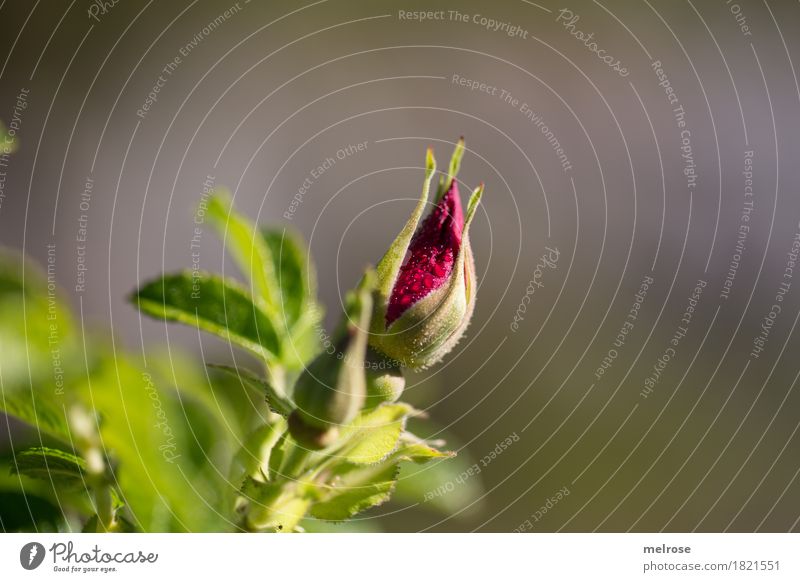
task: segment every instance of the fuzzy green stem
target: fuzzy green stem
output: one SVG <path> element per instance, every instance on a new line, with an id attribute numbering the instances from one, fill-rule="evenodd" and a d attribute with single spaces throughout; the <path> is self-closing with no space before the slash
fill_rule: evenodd
<path id="1" fill-rule="evenodd" d="M 296 443 L 295 443 L 291 449 L 281 468 L 282 477 L 289 479 L 299 477 L 302 473 L 305 467 L 306 462 L 311 454 L 312 451 Z"/>

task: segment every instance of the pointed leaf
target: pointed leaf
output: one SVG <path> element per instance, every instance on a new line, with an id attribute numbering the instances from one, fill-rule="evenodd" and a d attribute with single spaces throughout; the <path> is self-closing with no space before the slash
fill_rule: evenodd
<path id="1" fill-rule="evenodd" d="M 417 503 L 423 508 L 444 515 L 451 516 L 455 514 L 462 516 L 472 515 L 481 509 L 484 492 L 478 461 L 470 455 L 469 450 L 459 443 L 456 437 L 430 426 L 430 421 L 425 421 L 428 430 L 444 437 L 450 446 L 459 450 L 458 455 L 451 458 L 432 459 L 424 464 L 402 463 L 397 485 L 393 496 L 395 500 L 405 504 Z M 401 445 L 397 454 L 403 449 Z"/>
<path id="2" fill-rule="evenodd" d="M 314 303 L 308 306 L 301 317 L 295 324 L 292 330 L 291 336 L 284 345 L 282 362 L 289 370 L 297 370 L 304 369 L 321 351 L 321 332 L 323 328 L 322 322 L 325 312 L 319 304 Z"/>
<path id="3" fill-rule="evenodd" d="M 11 469 L 11 474 L 21 474 L 32 478 L 51 481 L 56 485 L 70 488 L 84 486 L 85 482 L 86 464 L 84 460 L 74 454 L 57 449 L 45 447 L 38 447 L 25 450 L 15 455 Z"/>
<path id="4" fill-rule="evenodd" d="M 336 454 L 346 461 L 356 464 L 369 464 L 378 463 L 389 455 L 396 449 L 408 415 L 413 410 L 405 404 L 389 404 L 380 406 L 368 412 L 361 414 L 353 423 L 342 430 L 341 439 L 345 444 Z"/>
<path id="5" fill-rule="evenodd" d="M 64 411 L 55 398 L 46 398 L 35 390 L 8 392 L 0 394 L 0 411 L 16 417 L 42 432 L 65 442 L 71 442 L 70 431 Z"/>
<path id="6" fill-rule="evenodd" d="M 46 278 L 39 266 L 17 254 L 0 249 L 0 371 L 1 389 L 4 393 L 33 390 L 50 395 L 64 393 L 64 388 L 74 374 L 85 376 L 86 370 L 80 370 L 83 359 L 76 360 L 75 346 L 72 339 L 71 315 L 62 307 L 60 293 L 48 294 Z"/>
<path id="7" fill-rule="evenodd" d="M 344 475 L 339 478 L 335 486 L 324 486 L 320 488 L 322 500 L 314 504 L 311 509 L 311 515 L 316 518 L 332 521 L 339 521 L 347 519 L 360 512 L 383 503 L 390 498 L 395 484 L 398 468 L 396 463 L 386 463 L 373 467 L 359 467 L 355 465 L 350 465 Z"/>
<path id="8" fill-rule="evenodd" d="M 343 521 L 362 511 L 386 502 L 391 496 L 395 481 L 385 481 L 353 489 L 344 492 L 327 501 L 314 504 L 311 509 L 311 515 L 316 518 L 331 521 Z"/>
<path id="9" fill-rule="evenodd" d="M 227 251 L 234 259 L 239 269 L 252 283 L 252 295 L 265 303 L 270 312 L 275 312 L 279 308 L 274 263 L 269 249 L 262 239 L 257 227 L 234 210 L 229 192 L 223 189 L 217 189 L 208 201 L 207 216 L 211 224 L 215 227 L 224 243 Z"/>
<path id="10" fill-rule="evenodd" d="M 324 311 L 316 301 L 316 273 L 308 250 L 300 236 L 291 230 L 262 228 L 261 234 L 274 262 L 272 272 L 276 278 L 274 284 L 278 292 L 276 296 L 275 320 L 288 338 L 284 347 L 282 363 L 289 369 L 299 370 L 309 363 L 320 351 L 320 332 Z"/>
<path id="11" fill-rule="evenodd" d="M 437 459 L 450 458 L 456 456 L 455 452 L 447 451 L 440 451 L 421 441 L 419 442 L 405 442 L 398 447 L 396 451 L 392 454 L 392 458 L 401 461 L 409 461 L 419 464 L 423 464 L 431 460 Z"/>
<path id="12" fill-rule="evenodd" d="M 277 311 L 287 327 L 291 330 L 303 315 L 305 310 L 315 301 L 316 289 L 315 275 L 313 266 L 308 259 L 309 254 L 301 238 L 295 232 L 285 229 L 280 230 L 267 228 L 261 230 L 261 235 L 273 262 L 272 271 L 275 278 L 276 288 L 279 292 L 275 301 Z"/>
<path id="13" fill-rule="evenodd" d="M 207 273 L 186 272 L 168 275 L 146 284 L 131 296 L 131 300 L 140 310 L 152 316 L 197 327 L 240 345 L 262 356 L 278 355 L 280 351 L 278 336 L 268 316 L 253 301 L 243 289 L 229 281 Z"/>

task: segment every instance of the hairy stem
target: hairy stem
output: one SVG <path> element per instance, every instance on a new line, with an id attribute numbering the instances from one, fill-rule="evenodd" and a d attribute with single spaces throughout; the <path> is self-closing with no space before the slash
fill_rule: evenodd
<path id="1" fill-rule="evenodd" d="M 289 452 L 281 468 L 281 472 L 284 478 L 290 479 L 298 477 L 301 475 L 305 467 L 306 462 L 311 454 L 312 451 L 296 443 L 295 443 Z"/>

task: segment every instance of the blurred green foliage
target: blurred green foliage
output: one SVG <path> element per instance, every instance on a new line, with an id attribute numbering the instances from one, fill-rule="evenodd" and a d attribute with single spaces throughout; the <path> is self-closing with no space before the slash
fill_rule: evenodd
<path id="1" fill-rule="evenodd" d="M 6 531 L 261 531 L 324 530 L 321 520 L 338 522 L 387 501 L 395 490 L 401 465 L 412 467 L 438 459 L 430 471 L 405 470 L 398 492 L 402 501 L 418 500 L 441 482 L 454 479 L 465 462 L 447 463 L 448 454 L 406 431 L 407 419 L 418 414 L 411 405 L 388 403 L 362 411 L 325 450 L 305 451 L 291 438 L 285 418 L 293 411 L 292 386 L 302 370 L 320 350 L 321 306 L 317 303 L 315 274 L 302 240 L 293 233 L 258 228 L 234 212 L 228 198 L 220 192 L 209 200 L 207 215 L 250 285 L 206 273 L 190 271 L 165 275 L 144 285 L 130 297 L 135 306 L 148 315 L 197 327 L 247 350 L 264 364 L 259 372 L 217 365 L 199 365 L 168 348 L 136 357 L 117 347 L 114 337 L 94 334 L 75 321 L 57 287 L 50 262 L 44 271 L 16 254 L 0 253 L 0 410 L 24 422 L 29 429 L 10 431 L 12 449 L 0 461 L 10 469 L 0 476 L 0 527 Z M 481 493 L 472 484 L 459 495 L 427 506 L 446 513 L 456 512 Z"/>
<path id="2" fill-rule="evenodd" d="M 1 409 L 33 427 L 12 442 L 17 452 L 7 459 L 11 474 L 0 480 L 0 496 L 7 500 L 22 498 L 25 503 L 0 503 L 0 518 L 6 531 L 55 525 L 60 529 L 74 529 L 95 507 L 94 491 L 98 486 L 87 473 L 66 478 L 50 456 L 41 456 L 38 467 L 31 463 L 31 452 L 18 445 L 45 446 L 80 459 L 99 457 L 101 482 L 120 501 L 116 511 L 139 530 L 150 531 L 216 531 L 230 529 L 230 507 L 239 485 L 230 481 L 231 459 L 238 445 L 236 440 L 255 422 L 254 417 L 267 409 L 259 399 L 251 400 L 224 374 L 200 371 L 180 356 L 149 356 L 147 363 L 115 349 L 112 337 L 81 337 L 54 284 L 37 267 L 15 255 L 0 255 L 0 379 L 2 383 Z"/>
<path id="3" fill-rule="evenodd" d="M 7 129 L 2 120 L 0 120 L 0 153 L 11 154 L 17 151 L 18 147 L 17 139 L 10 136 Z"/>

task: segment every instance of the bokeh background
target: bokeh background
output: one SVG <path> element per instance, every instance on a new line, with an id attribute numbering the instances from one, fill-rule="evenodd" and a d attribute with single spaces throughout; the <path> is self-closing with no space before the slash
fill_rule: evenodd
<path id="1" fill-rule="evenodd" d="M 486 195 L 471 232 L 480 282 L 476 312 L 466 338 L 444 364 L 410 378 L 406 399 L 425 410 L 476 473 L 451 485 L 430 480 L 437 502 L 402 497 L 360 518 L 358 528 L 394 531 L 800 531 L 800 403 L 797 322 L 800 311 L 800 270 L 785 276 L 800 217 L 798 57 L 800 53 L 800 5 L 795 1 L 585 1 L 407 2 L 324 0 L 313 2 L 138 1 L 53 3 L 7 0 L 0 4 L 0 116 L 7 126 L 15 117 L 19 150 L 8 161 L 0 208 L 0 243 L 46 263 L 49 244 L 55 245 L 57 281 L 86 329 L 113 334 L 118 346 L 134 352 L 165 349 L 212 361 L 231 361 L 230 347 L 193 331 L 140 318 L 124 297 L 139 284 L 161 272 L 192 267 L 190 243 L 205 183 L 230 187 L 238 208 L 258 222 L 295 227 L 311 242 L 329 327 L 337 320 L 342 293 L 354 284 L 365 264 L 375 264 L 404 222 L 421 187 L 425 147 L 432 146 L 442 167 L 461 134 L 468 144 L 460 176 L 466 189 L 485 181 Z M 219 242 L 204 232 L 201 244 L 201 268 L 236 275 Z M 645 385 L 681 326 L 686 330 L 649 394 Z M 6 420 L 0 444 L 6 450 L 21 427 Z M 635 320 L 627 318 L 644 281 L 652 278 Z M 789 283 L 777 317 L 766 322 L 782 283 Z M 626 75 L 605 64 L 591 48 L 618 59 Z M 79 235 L 85 227 L 85 272 L 79 273 Z M 419 22 L 406 13 L 435 10 L 439 18 Z M 762 352 L 752 354 L 763 324 L 768 330 Z M 657 70 L 662 68 L 677 101 L 671 102 Z M 706 284 L 695 305 L 689 300 L 699 280 Z M 623 344 L 613 343 L 628 320 Z M 513 444 L 492 454 L 510 436 Z"/>

